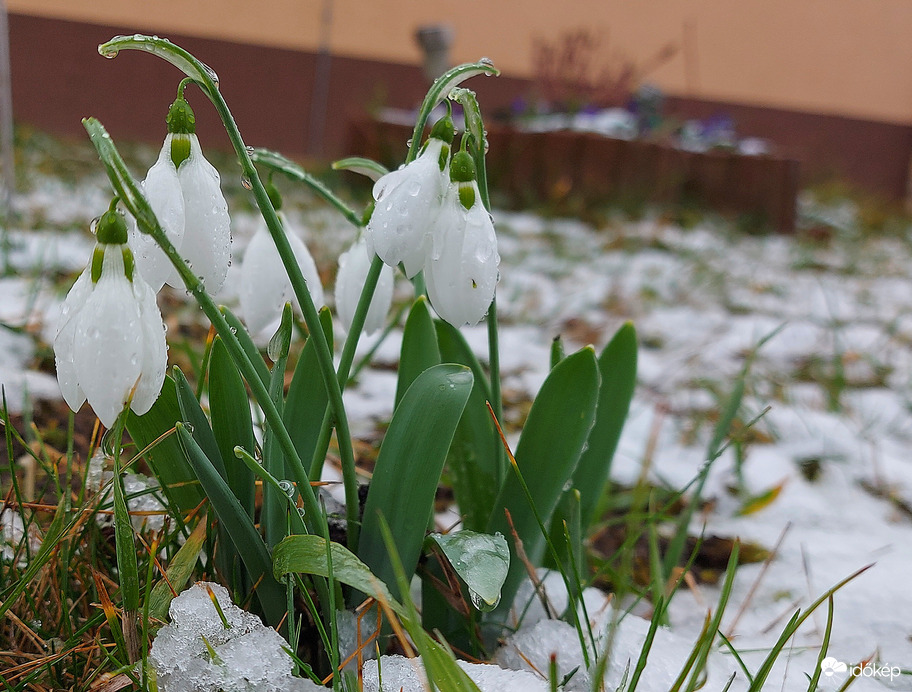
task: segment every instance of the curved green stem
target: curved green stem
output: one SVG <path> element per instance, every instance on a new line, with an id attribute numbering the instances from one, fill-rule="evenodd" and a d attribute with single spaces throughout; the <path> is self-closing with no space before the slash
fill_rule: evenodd
<path id="1" fill-rule="evenodd" d="M 364 283 L 348 334 L 344 343 L 337 372 L 338 385 L 344 389 L 348 381 L 357 345 L 378 280 L 383 267 L 383 261 L 375 255 Z M 330 441 L 329 429 L 330 417 L 325 414 L 310 468 L 310 477 L 319 479 Z M 354 466 L 349 472 L 355 474 Z M 345 470 L 343 465 L 343 475 Z"/>
<path id="2" fill-rule="evenodd" d="M 496 76 L 500 74 L 489 60 L 483 59 L 475 63 L 467 63 L 454 67 L 436 80 L 427 94 L 421 106 L 411 140 L 405 163 L 409 163 L 416 158 L 420 150 L 421 141 L 427 122 L 434 107 L 446 98 L 451 90 L 467 79 L 477 75 L 484 74 L 491 76 Z"/>
<path id="3" fill-rule="evenodd" d="M 222 339 L 232 359 L 246 380 L 254 398 L 263 411 L 268 423 L 274 430 L 282 450 L 289 460 L 305 505 L 307 524 L 311 531 L 322 536 L 322 525 L 325 520 L 320 510 L 308 477 L 280 416 L 259 374 L 224 317 L 197 277 L 183 260 L 160 226 L 152 210 L 130 175 L 112 140 L 101 123 L 93 118 L 86 118 L 83 123 L 104 164 L 112 185 L 127 208 L 136 219 L 142 231 L 151 235 L 161 247 L 202 309 Z"/>
<path id="4" fill-rule="evenodd" d="M 346 502 L 346 515 L 349 522 L 348 543 L 351 550 L 356 551 L 359 537 L 357 478 L 345 469 L 354 469 L 354 454 L 343 400 L 332 359 L 332 354 L 320 323 L 318 312 L 300 268 L 295 259 L 284 230 L 255 167 L 234 119 L 218 87 L 218 78 L 214 71 L 185 50 L 165 39 L 139 35 L 117 37 L 99 46 L 99 52 L 106 57 L 115 57 L 119 50 L 132 49 L 150 52 L 173 64 L 194 80 L 211 101 L 221 119 L 241 165 L 243 175 L 249 182 L 258 206 L 288 274 L 294 292 L 315 345 L 315 351 L 333 413 L 342 463 Z M 278 422 L 286 438 L 287 433 L 279 417 Z M 288 458 L 300 460 L 296 454 Z"/>
<path id="5" fill-rule="evenodd" d="M 252 151 L 250 155 L 254 163 L 261 164 L 273 170 L 278 171 L 295 180 L 304 184 L 338 211 L 351 223 L 360 229 L 364 224 L 362 217 L 358 214 L 321 182 L 314 177 L 301 166 L 280 154 L 266 149 L 257 148 Z"/>

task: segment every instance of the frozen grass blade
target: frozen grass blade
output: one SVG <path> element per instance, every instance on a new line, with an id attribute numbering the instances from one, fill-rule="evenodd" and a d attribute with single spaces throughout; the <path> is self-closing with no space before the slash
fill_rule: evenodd
<path id="1" fill-rule="evenodd" d="M 748 692 L 762 692 L 762 691 L 776 661 L 787 643 L 807 618 L 825 601 L 831 598 L 837 591 L 872 567 L 873 563 L 858 570 L 839 582 L 818 598 L 803 612 L 799 611 L 795 613 L 755 675 Z"/>
<path id="2" fill-rule="evenodd" d="M 202 451 L 183 423 L 176 423 L 177 436 L 186 458 L 199 478 L 213 509 L 233 542 L 255 585 L 255 592 L 269 623 L 274 627 L 278 626 L 285 615 L 285 588 L 272 577 L 271 562 L 266 546 L 248 515 L 224 480 Z"/>
<path id="3" fill-rule="evenodd" d="M 163 578 L 153 587 L 148 599 L 148 617 L 163 622 L 167 617 L 170 604 L 174 597 L 183 590 L 193 572 L 206 538 L 207 523 L 204 517 L 198 523 L 186 541 L 172 558 Z"/>
<path id="4" fill-rule="evenodd" d="M 402 340 L 395 403 L 397 407 L 408 389 L 421 373 L 431 367 L 441 363 L 441 356 L 437 341 L 436 332 L 430 313 L 426 296 L 419 296 L 413 305 L 405 324 Z"/>
<path id="5" fill-rule="evenodd" d="M 387 521 L 409 576 L 414 573 L 432 514 L 435 495 L 449 447 L 471 391 L 474 377 L 468 368 L 454 364 L 442 364 L 430 368 L 417 377 L 396 409 L 377 459 L 363 514 L 362 538 L 358 556 L 388 585 L 394 585 L 394 574 L 382 539 L 380 515 Z M 408 484 L 408 492 L 403 492 L 403 484 Z"/>
<path id="6" fill-rule="evenodd" d="M 534 565 L 540 563 L 546 549 L 547 526 L 566 485 L 571 478 L 595 418 L 599 378 L 594 349 L 587 347 L 563 360 L 552 370 L 535 399 L 516 449 L 514 469 L 523 475 L 525 482 L 515 473 L 511 473 L 506 479 L 495 504 L 486 532 L 512 535 L 504 510 L 509 510 L 517 533 L 524 542 L 526 552 Z M 495 612 L 501 619 L 505 619 L 520 583 L 525 575 L 524 567 L 515 554 L 511 554 L 510 572 L 505 583 L 501 605 Z M 544 533 L 539 524 L 538 515 L 545 522 Z"/>
<path id="7" fill-rule="evenodd" d="M 827 654 L 832 631 L 834 612 L 834 599 L 831 593 L 827 600 L 828 609 L 826 626 L 823 639 L 816 663 L 815 672 L 808 686 L 808 692 L 815 692 L 819 684 L 819 680 L 822 673 L 822 664 Z"/>

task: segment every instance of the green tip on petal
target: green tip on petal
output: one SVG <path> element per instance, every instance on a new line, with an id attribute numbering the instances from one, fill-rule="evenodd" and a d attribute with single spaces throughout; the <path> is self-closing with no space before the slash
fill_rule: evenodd
<path id="1" fill-rule="evenodd" d="M 470 210 L 475 205 L 476 197 L 475 186 L 470 183 L 460 183 L 458 189 L 459 199 L 461 204 L 466 210 Z"/>
<path id="2" fill-rule="evenodd" d="M 96 234 L 97 242 L 101 244 L 124 244 L 127 242 L 128 232 L 123 214 L 116 210 L 109 209 L 100 217 L 96 226 Z"/>
<path id="3" fill-rule="evenodd" d="M 475 181 L 476 177 L 476 170 L 474 162 L 471 156 L 466 151 L 460 151 L 453 156 L 450 166 L 450 178 L 452 182 L 462 183 Z"/>
<path id="4" fill-rule="evenodd" d="M 171 141 L 171 159 L 177 169 L 184 160 L 189 158 L 191 150 L 191 143 L 188 135 L 184 134 L 173 134 Z"/>
<path id="5" fill-rule="evenodd" d="M 265 188 L 268 196 L 275 210 L 278 211 L 282 209 L 282 198 L 276 186 L 270 181 L 266 182 Z"/>
<path id="6" fill-rule="evenodd" d="M 449 144 L 453 141 L 455 133 L 454 124 L 451 117 L 448 115 L 437 121 L 433 127 L 430 134 L 430 138 L 435 138 L 443 141 Z"/>
<path id="7" fill-rule="evenodd" d="M 168 132 L 175 134 L 195 134 L 195 116 L 193 111 L 188 102 L 182 97 L 178 97 L 170 106 L 166 121 L 168 128 Z"/>

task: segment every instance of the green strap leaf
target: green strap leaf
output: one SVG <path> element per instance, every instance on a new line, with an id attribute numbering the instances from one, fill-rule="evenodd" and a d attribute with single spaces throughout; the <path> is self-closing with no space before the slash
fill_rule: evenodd
<path id="1" fill-rule="evenodd" d="M 420 296 L 413 305 L 405 324 L 402 341 L 395 404 L 399 404 L 408 389 L 418 376 L 427 369 L 442 362 L 434 326 L 426 296 Z"/>
<path id="2" fill-rule="evenodd" d="M 254 476 L 246 466 L 235 458 L 234 449 L 237 445 L 248 450 L 254 450 L 256 444 L 253 428 L 248 394 L 240 375 L 220 337 L 216 337 L 213 341 L 209 367 L 209 398 L 212 429 L 222 459 L 225 463 L 228 484 L 249 516 L 253 518 L 255 491 Z"/>
<path id="3" fill-rule="evenodd" d="M 588 438 L 587 448 L 582 454 L 573 476 L 573 485 L 580 493 L 580 520 L 585 531 L 593 519 L 592 515 L 609 478 L 612 460 L 628 414 L 636 383 L 637 363 L 637 345 L 635 328 L 629 321 L 620 328 L 599 356 L 598 365 L 601 380 L 595 422 Z"/>
<path id="4" fill-rule="evenodd" d="M 283 419 L 296 450 L 304 463 L 308 463 L 312 460 L 321 431 L 323 417 L 328 405 L 328 394 L 318 364 L 314 343 L 309 338 L 300 353 L 286 398 L 283 414 Z M 332 319 L 329 308 L 324 308 L 320 315 L 321 323 L 330 348 L 333 349 Z"/>
<path id="5" fill-rule="evenodd" d="M 180 420 L 188 424 L 194 439 L 217 470 L 222 478 L 227 481 L 228 476 L 219 450 L 219 446 L 212 431 L 208 418 L 197 400 L 194 390 L 180 369 L 175 365 L 173 372 L 176 388 L 177 398 L 181 413 Z"/>
<path id="6" fill-rule="evenodd" d="M 178 441 L 174 435 L 170 435 L 154 446 L 145 456 L 147 463 L 160 484 L 172 510 L 184 514 L 198 506 L 205 496 L 193 471 L 186 463 Z M 126 427 L 138 450 L 144 449 L 160 437 L 174 428 L 175 422 L 182 419 L 174 381 L 170 376 L 165 376 L 161 394 L 148 412 L 139 417 L 131 411 L 127 414 Z"/>
<path id="7" fill-rule="evenodd" d="M 487 379 L 478 361 L 459 330 L 440 320 L 436 320 L 437 337 L 442 361 L 466 365 L 472 369 L 475 380 L 472 391 L 451 445 L 447 460 L 447 467 L 452 477 L 453 487 L 458 505 L 463 515 L 465 528 L 474 531 L 484 531 L 491 515 L 498 490 L 499 439 L 486 403 L 491 397 L 487 387 Z"/>
<path id="8" fill-rule="evenodd" d="M 517 534 L 524 543 L 525 551 L 533 564 L 540 564 L 546 547 L 545 536 L 539 524 L 539 518 L 547 526 L 560 498 L 576 467 L 594 421 L 598 394 L 599 376 L 594 350 L 589 346 L 567 357 L 553 368 L 534 401 L 515 452 L 516 462 L 525 482 L 525 488 L 513 469 L 509 472 L 489 520 L 488 533 L 500 532 L 506 536 L 513 536 L 504 509 L 509 510 Z M 513 553 L 508 576 L 503 589 L 503 600 L 497 611 L 506 613 L 525 574 L 524 566 Z M 516 549 L 510 539 L 511 553 Z"/>
<path id="9" fill-rule="evenodd" d="M 331 167 L 335 170 L 345 170 L 363 175 L 375 181 L 389 172 L 387 168 L 374 160 L 362 157 L 349 157 L 333 162 Z"/>
<path id="10" fill-rule="evenodd" d="M 389 525 L 407 575 L 411 577 L 416 567 L 425 535 L 433 513 L 434 498 L 450 444 L 472 388 L 474 379 L 469 368 L 454 364 L 443 364 L 432 367 L 418 376 L 397 407 L 378 457 L 365 506 L 358 555 L 382 581 L 391 586 L 395 584 L 395 575 L 383 540 L 380 522 L 381 515 Z"/>
<path id="11" fill-rule="evenodd" d="M 254 367 L 264 387 L 268 387 L 269 377 L 269 370 L 264 360 L 262 355 L 250 336 L 242 322 L 231 310 L 224 306 L 220 306 L 219 310 L 224 317 L 232 333 L 236 338 L 242 349 Z"/>
<path id="12" fill-rule="evenodd" d="M 258 585 L 255 591 L 270 626 L 277 627 L 286 614 L 286 589 L 273 578 L 269 553 L 254 524 L 225 481 L 212 464 L 183 423 L 176 423 L 178 440 L 186 458 L 198 477 L 212 507 L 242 559 L 254 583 Z"/>

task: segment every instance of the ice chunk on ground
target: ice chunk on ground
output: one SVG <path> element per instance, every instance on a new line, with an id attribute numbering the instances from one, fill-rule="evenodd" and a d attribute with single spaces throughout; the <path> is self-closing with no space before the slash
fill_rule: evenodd
<path id="1" fill-rule="evenodd" d="M 424 692 L 429 689 L 420 657 L 411 659 L 400 656 L 384 656 L 379 659 L 365 662 L 363 669 L 363 692 Z M 546 681 L 528 672 L 513 670 L 506 670 L 495 665 L 485 664 L 474 664 L 458 660 L 458 665 L 465 671 L 482 692 L 545 692 L 549 689 Z M 382 688 L 379 684 L 382 676 Z"/>
<path id="2" fill-rule="evenodd" d="M 282 648 L 288 644 L 276 631 L 263 625 L 257 617 L 233 605 L 226 589 L 219 585 L 200 582 L 185 591 L 172 601 L 169 611 L 171 623 L 160 630 L 153 643 L 150 653 L 150 662 L 156 673 L 160 692 L 216 692 L 223 689 L 265 692 L 307 691 L 325 689 L 308 681 L 292 677 L 293 661 Z M 214 593 L 229 626 L 225 627 L 209 595 L 208 588 Z"/>

